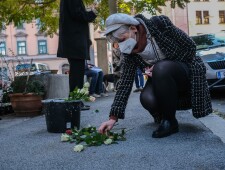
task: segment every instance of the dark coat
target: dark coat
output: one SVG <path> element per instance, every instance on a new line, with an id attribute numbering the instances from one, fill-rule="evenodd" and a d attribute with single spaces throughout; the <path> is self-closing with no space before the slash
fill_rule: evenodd
<path id="1" fill-rule="evenodd" d="M 59 42 L 58 46 L 57 57 L 67 58 L 78 59 L 90 59 L 89 51 L 90 43 L 89 38 L 90 40 L 89 29 L 89 23 L 94 21 L 96 17 L 95 13 L 92 11 L 86 11 L 85 7 L 82 0 L 61 0 L 60 5 L 60 9 L 59 30 Z"/>
<path id="2" fill-rule="evenodd" d="M 212 107 L 211 102 L 210 95 L 206 78 L 206 69 L 200 57 L 195 56 L 196 52 L 196 46 L 189 36 L 178 28 L 174 26 L 167 16 L 155 16 L 150 19 L 146 19 L 143 15 L 138 15 L 135 17 L 143 20 L 148 29 L 150 33 L 155 39 L 159 47 L 168 60 L 181 62 L 186 63 L 190 70 L 191 74 L 190 78 L 191 86 L 191 90 L 188 96 L 185 96 L 179 99 L 177 110 L 186 109 L 192 109 L 193 116 L 197 118 L 206 116 L 212 112 Z M 116 116 L 119 118 L 123 119 L 125 115 L 125 110 L 130 92 L 131 92 L 137 67 L 145 69 L 149 65 L 142 59 L 140 55 L 136 54 L 124 55 L 123 69 L 123 73 L 120 80 L 118 89 L 113 103 L 110 112 L 110 116 Z"/>

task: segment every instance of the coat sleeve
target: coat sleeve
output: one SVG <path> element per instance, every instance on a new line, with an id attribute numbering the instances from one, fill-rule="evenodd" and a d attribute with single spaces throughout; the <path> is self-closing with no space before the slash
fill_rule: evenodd
<path id="1" fill-rule="evenodd" d="M 123 62 L 122 67 L 123 65 L 123 72 L 119 81 L 118 89 L 115 96 L 114 101 L 111 107 L 110 116 L 115 116 L 119 118 L 120 119 L 124 119 L 125 115 L 125 110 L 129 96 L 131 92 L 133 85 L 135 74 L 137 67 L 134 61 L 131 57 L 135 57 L 133 56 L 124 56 Z"/>
<path id="2" fill-rule="evenodd" d="M 163 16 L 155 16 L 150 19 L 153 23 L 154 27 L 150 28 L 153 35 L 157 41 L 160 48 L 167 58 L 174 60 L 183 61 L 183 62 L 187 61 L 191 61 L 195 55 L 196 51 L 196 46 L 193 40 L 183 31 L 178 28 L 174 25 L 173 24 L 167 16 L 161 15 Z"/>
<path id="3" fill-rule="evenodd" d="M 93 22 L 95 20 L 96 16 L 96 14 L 92 11 L 86 11 L 85 7 L 82 1 L 83 0 L 66 0 L 67 2 L 67 6 L 68 4 L 67 9 L 68 9 L 71 16 L 76 20 L 87 22 Z"/>

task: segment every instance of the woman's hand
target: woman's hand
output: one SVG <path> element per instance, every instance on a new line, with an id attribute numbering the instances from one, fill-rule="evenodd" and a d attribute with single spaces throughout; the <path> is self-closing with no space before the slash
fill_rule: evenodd
<path id="1" fill-rule="evenodd" d="M 152 77 L 152 73 L 154 65 L 151 67 L 149 67 L 145 68 L 145 74 L 149 76 L 150 77 Z"/>
<path id="2" fill-rule="evenodd" d="M 100 132 L 98 133 L 105 134 L 106 134 L 108 130 L 109 132 L 113 127 L 116 122 L 116 120 L 111 119 L 102 123 L 98 130 Z"/>

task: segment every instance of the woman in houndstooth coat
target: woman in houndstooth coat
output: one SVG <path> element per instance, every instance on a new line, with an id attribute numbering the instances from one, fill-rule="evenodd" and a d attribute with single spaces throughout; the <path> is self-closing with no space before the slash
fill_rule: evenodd
<path id="1" fill-rule="evenodd" d="M 160 16 L 154 16 L 149 19 L 139 14 L 134 17 L 121 13 L 109 16 L 106 21 L 106 36 L 109 41 L 114 42 L 118 42 L 121 51 L 124 55 L 123 66 L 123 73 L 120 80 L 118 89 L 109 115 L 110 119 L 102 124 L 99 128 L 99 132 L 103 133 L 108 130 L 112 129 L 115 123 L 119 119 L 124 119 L 125 115 L 125 110 L 130 93 L 132 89 L 136 68 L 141 68 L 149 77 L 143 90 L 140 96 L 140 100 L 143 107 L 149 111 L 154 118 L 155 122 L 159 123 L 159 127 L 153 132 L 152 137 L 159 138 L 168 136 L 179 131 L 178 123 L 175 114 L 177 110 L 191 109 L 194 117 L 199 118 L 210 114 L 212 110 L 210 95 L 206 78 L 206 69 L 201 59 L 195 55 L 196 53 L 196 45 L 188 35 L 172 24 L 168 17 L 162 15 Z"/>

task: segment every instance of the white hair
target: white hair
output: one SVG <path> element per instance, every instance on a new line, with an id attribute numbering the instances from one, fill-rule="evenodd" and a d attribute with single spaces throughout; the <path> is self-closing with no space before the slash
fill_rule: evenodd
<path id="1" fill-rule="evenodd" d="M 123 25 L 116 30 L 117 31 L 112 32 L 112 36 L 116 38 L 120 38 L 121 35 L 129 32 L 130 25 Z"/>

